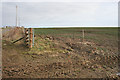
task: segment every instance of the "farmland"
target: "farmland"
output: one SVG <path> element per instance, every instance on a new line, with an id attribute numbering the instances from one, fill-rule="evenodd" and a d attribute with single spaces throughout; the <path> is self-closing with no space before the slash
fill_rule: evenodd
<path id="1" fill-rule="evenodd" d="M 12 40 L 16 39 L 23 36 L 23 34 L 21 30 L 20 28 L 16 33 L 18 35 L 12 34 L 12 36 L 7 39 L 8 37 L 3 36 L 2 46 L 3 64 L 3 77 L 6 78 L 34 78 L 104 78 L 117 77 L 115 76 L 118 71 L 118 28 L 35 28 L 35 43 L 33 48 L 31 49 L 26 48 L 24 44 L 24 41 L 21 41 L 15 44 L 12 44 Z M 82 29 L 84 29 L 85 33 L 84 42 L 82 42 Z M 21 32 L 17 32 L 20 31 L 21 31 Z M 13 39 L 10 38 L 12 37 Z"/>

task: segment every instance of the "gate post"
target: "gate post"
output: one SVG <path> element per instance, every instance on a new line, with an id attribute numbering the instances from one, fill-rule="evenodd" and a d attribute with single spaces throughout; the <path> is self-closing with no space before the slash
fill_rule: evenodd
<path id="1" fill-rule="evenodd" d="M 32 47 L 33 43 L 32 45 L 33 41 L 33 35 L 32 28 L 30 28 L 30 48 L 32 48 Z"/>
<path id="2" fill-rule="evenodd" d="M 28 48 L 32 48 L 34 45 L 34 29 L 30 28 L 25 28 L 25 43 Z"/>

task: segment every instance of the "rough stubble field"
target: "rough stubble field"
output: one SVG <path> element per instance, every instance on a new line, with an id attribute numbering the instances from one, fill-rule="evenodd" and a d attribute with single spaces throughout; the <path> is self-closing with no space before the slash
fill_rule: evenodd
<path id="1" fill-rule="evenodd" d="M 2 47 L 2 54 L 3 66 L 2 64 L 3 72 L 3 78 L 107 78 L 116 77 L 116 73 L 118 72 L 118 58 L 119 60 L 118 53 L 118 28 L 85 28 L 85 40 L 86 41 L 82 42 L 82 29 L 80 28 L 76 28 L 52 29 L 35 29 L 35 44 L 33 48 L 31 49 L 27 49 L 24 44 L 24 41 L 21 41 L 15 44 L 12 44 L 11 41 L 14 40 L 18 39 L 18 37 L 22 37 L 23 33 L 22 34 L 21 28 L 20 28 L 16 30 L 15 34 L 10 33 L 13 35 L 9 36 L 5 35 L 3 36 Z"/>

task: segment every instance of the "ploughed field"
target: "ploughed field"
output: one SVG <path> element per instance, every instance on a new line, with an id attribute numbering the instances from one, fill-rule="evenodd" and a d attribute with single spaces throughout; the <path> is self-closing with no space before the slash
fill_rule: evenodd
<path id="1" fill-rule="evenodd" d="M 115 73 L 118 73 L 118 58 L 119 60 L 118 53 L 118 29 L 116 28 L 84 28 L 85 31 L 85 38 L 83 43 L 82 40 L 82 30 L 83 28 L 47 28 L 43 29 L 37 28 L 35 30 L 35 43 L 33 48 L 31 49 L 26 48 L 23 41 L 17 42 L 19 43 L 12 44 L 10 37 L 9 36 L 9 40 L 7 40 L 8 37 L 3 36 L 2 48 L 3 72 L 3 78 L 106 78 L 117 77 Z M 19 29 L 16 36 L 23 34 L 22 31 L 20 34 L 20 29 Z"/>

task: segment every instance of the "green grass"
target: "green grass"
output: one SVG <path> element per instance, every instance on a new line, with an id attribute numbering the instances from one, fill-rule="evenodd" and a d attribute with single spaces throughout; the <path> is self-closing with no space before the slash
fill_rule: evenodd
<path id="1" fill-rule="evenodd" d="M 108 34 L 113 35 L 111 34 L 115 35 L 113 34 L 118 34 L 118 28 L 116 28 L 112 27 L 112 28 L 35 28 L 35 34 L 59 34 L 72 33 L 81 33 L 82 31 L 82 29 L 86 30 L 84 31 L 86 32 L 100 34 Z"/>
<path id="2" fill-rule="evenodd" d="M 56 37 L 67 38 L 71 38 L 78 39 L 82 40 L 82 29 L 86 30 L 85 31 L 85 37 L 84 37 L 87 42 L 87 40 L 90 41 L 101 44 L 105 45 L 109 45 L 110 44 L 115 45 L 117 43 L 118 37 L 118 28 L 111 27 L 109 28 L 110 27 L 106 28 L 92 28 L 88 27 L 90 28 L 35 28 L 35 35 L 48 35 Z M 41 48 L 39 49 L 43 49 L 45 48 Z"/>
<path id="3" fill-rule="evenodd" d="M 37 37 L 36 36 L 35 41 L 34 47 L 29 50 L 29 51 L 23 53 L 26 54 L 38 54 L 49 53 L 49 54 L 51 53 L 62 52 L 60 51 L 65 52 L 65 50 L 62 50 L 58 48 L 57 49 L 53 47 L 56 45 L 56 44 L 48 39 L 49 38 L 45 38 L 43 39 L 39 37 Z"/>
<path id="4" fill-rule="evenodd" d="M 97 28 L 93 27 L 95 28 L 35 28 L 35 35 L 39 35 L 37 34 L 44 35 L 50 35 L 58 37 L 67 37 L 74 38 L 72 37 L 77 38 L 81 38 L 82 36 L 82 29 L 86 30 L 85 31 L 85 38 L 88 39 L 93 39 L 96 37 L 94 36 L 89 36 L 89 34 L 93 34 L 97 36 L 99 35 L 110 38 L 114 37 L 118 37 L 118 28 L 110 27 L 112 28 Z"/>

